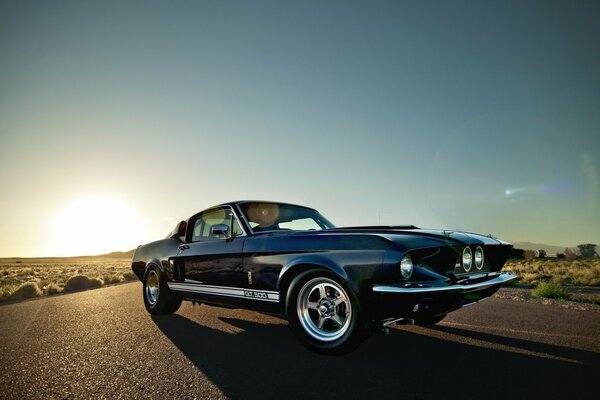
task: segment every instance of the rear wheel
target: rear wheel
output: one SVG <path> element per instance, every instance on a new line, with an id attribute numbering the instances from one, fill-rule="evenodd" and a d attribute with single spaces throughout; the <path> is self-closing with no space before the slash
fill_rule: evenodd
<path id="1" fill-rule="evenodd" d="M 295 278 L 289 288 L 287 299 L 287 314 L 291 329 L 305 346 L 314 351 L 327 354 L 343 354 L 352 350 L 366 338 L 367 334 L 364 316 L 357 298 L 353 291 L 334 275 L 326 271 L 315 270 L 304 273 Z"/>
<path id="2" fill-rule="evenodd" d="M 159 268 L 152 266 L 146 271 L 143 282 L 143 295 L 145 307 L 150 314 L 155 315 L 171 314 L 177 311 L 181 305 L 182 301 L 182 298 L 173 294 L 170 290 Z"/>

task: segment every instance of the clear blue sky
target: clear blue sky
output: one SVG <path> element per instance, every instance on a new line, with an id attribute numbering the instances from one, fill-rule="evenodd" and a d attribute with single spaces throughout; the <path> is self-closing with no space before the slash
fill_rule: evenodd
<path id="1" fill-rule="evenodd" d="M 215 203 L 242 198 L 282 200 L 316 207 L 337 225 L 399 223 L 491 233 L 505 239 L 570 246 L 585 242 L 600 243 L 600 5 L 593 1 L 350 2 L 212 1 L 135 2 L 125 1 L 0 1 L 0 256 L 68 255 L 96 249 L 69 247 L 66 231 L 108 245 L 108 229 L 88 233 L 72 221 L 56 219 L 81 198 L 112 199 L 136 215 L 113 229 L 124 234 L 113 250 L 124 250 L 165 235 L 177 221 Z M 102 200 L 82 206 L 102 208 Z M 86 219 L 84 214 L 71 213 L 71 219 Z"/>

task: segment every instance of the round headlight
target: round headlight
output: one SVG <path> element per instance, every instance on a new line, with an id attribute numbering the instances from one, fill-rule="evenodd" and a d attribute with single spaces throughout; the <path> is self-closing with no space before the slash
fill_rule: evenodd
<path id="1" fill-rule="evenodd" d="M 403 279 L 406 280 L 410 279 L 411 276 L 413 271 L 413 264 L 411 259 L 409 255 L 404 255 L 401 261 L 400 266 L 401 274 Z"/>
<path id="2" fill-rule="evenodd" d="M 463 251 L 462 258 L 462 262 L 464 270 L 468 272 L 471 268 L 472 262 L 472 252 L 470 248 L 466 247 Z"/>
<path id="3" fill-rule="evenodd" d="M 478 270 L 481 270 L 484 264 L 484 254 L 483 249 L 479 246 L 478 246 L 475 251 L 474 256 L 475 261 L 475 265 Z"/>

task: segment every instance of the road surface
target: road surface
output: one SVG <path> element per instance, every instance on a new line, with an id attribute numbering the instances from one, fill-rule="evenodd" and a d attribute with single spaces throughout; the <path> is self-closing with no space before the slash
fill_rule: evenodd
<path id="1" fill-rule="evenodd" d="M 141 283 L 136 282 L 89 291 L 0 306 L 0 398 L 12 399 L 63 398 L 182 398 L 286 399 L 299 398 L 324 399 L 355 398 L 459 398 L 464 399 L 499 398 L 597 398 L 600 385 L 600 313 L 495 298 L 455 312 L 434 328 L 403 326 L 392 329 L 390 335 L 374 334 L 355 352 L 343 357 L 325 357 L 306 351 L 296 340 L 283 320 L 249 311 L 218 308 L 204 305 L 194 307 L 186 302 L 176 315 L 152 317 L 144 310 L 141 294 Z"/>

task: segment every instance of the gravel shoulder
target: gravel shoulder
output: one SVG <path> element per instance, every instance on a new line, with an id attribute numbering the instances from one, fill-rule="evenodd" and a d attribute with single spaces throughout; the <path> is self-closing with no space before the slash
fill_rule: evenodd
<path id="1" fill-rule="evenodd" d="M 515 301 L 561 307 L 566 309 L 592 311 L 593 312 L 600 312 L 600 305 L 585 301 L 586 298 L 590 299 L 600 300 L 600 291 L 596 288 L 575 288 L 568 291 L 573 295 L 583 300 L 581 301 L 574 301 L 559 299 L 540 298 L 532 295 L 532 289 L 523 287 L 503 287 L 493 296 L 497 298 L 509 299 Z"/>

